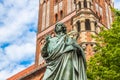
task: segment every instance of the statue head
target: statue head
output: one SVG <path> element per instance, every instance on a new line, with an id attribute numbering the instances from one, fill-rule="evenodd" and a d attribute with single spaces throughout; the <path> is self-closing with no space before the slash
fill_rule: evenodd
<path id="1" fill-rule="evenodd" d="M 57 23 L 55 26 L 55 33 L 57 34 L 62 33 L 66 34 L 66 26 L 62 23 Z"/>

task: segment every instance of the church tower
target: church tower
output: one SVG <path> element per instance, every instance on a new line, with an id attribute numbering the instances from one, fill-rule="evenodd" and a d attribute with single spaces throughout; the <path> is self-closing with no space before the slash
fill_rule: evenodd
<path id="1" fill-rule="evenodd" d="M 97 35 L 100 31 L 100 27 L 104 27 L 103 26 L 107 29 L 109 29 L 111 25 L 112 21 L 112 13 L 110 8 L 113 7 L 113 0 L 40 0 L 39 3 L 39 11 L 38 28 L 36 45 L 36 49 L 35 64 L 17 74 L 8 79 L 9 80 L 41 80 L 45 70 L 44 62 L 45 64 L 45 62 L 41 56 L 41 47 L 44 45 L 45 41 L 45 36 L 49 34 L 50 35 L 53 37 L 55 36 L 54 30 L 55 24 L 59 22 L 63 22 L 66 26 L 67 28 L 67 32 L 74 31 L 78 32 L 78 38 L 77 40 L 80 45 L 84 50 L 86 55 L 86 59 L 89 59 L 90 57 L 90 56 L 94 55 L 95 51 L 93 48 L 95 45 L 95 40 L 90 36 L 93 35 Z"/>
<path id="2" fill-rule="evenodd" d="M 107 28 L 108 29 L 110 28 L 112 21 L 112 13 L 110 7 L 113 7 L 113 2 L 110 0 L 77 0 L 75 1 L 76 7 L 76 15 L 72 17 L 72 23 L 73 29 L 77 31 L 78 33 L 79 31 L 79 36 L 78 41 L 83 48 L 85 52 L 86 56 L 86 59 L 89 59 L 91 55 L 92 56 L 95 52 L 96 51 L 92 48 L 95 47 L 96 42 L 95 41 L 91 36 L 92 35 L 97 35 L 100 31 L 100 27 L 104 27 L 103 26 Z"/>

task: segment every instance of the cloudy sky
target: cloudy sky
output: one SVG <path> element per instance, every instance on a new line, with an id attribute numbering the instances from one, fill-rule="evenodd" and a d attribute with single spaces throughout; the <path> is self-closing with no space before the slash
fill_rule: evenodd
<path id="1" fill-rule="evenodd" d="M 4 80 L 14 74 L 24 69 L 30 65 L 34 63 L 35 54 L 36 36 L 37 29 L 38 15 L 38 8 L 39 0 L 0 0 L 0 80 Z"/>
<path id="2" fill-rule="evenodd" d="M 38 10 L 39 0 L 0 0 L 0 80 L 4 80 L 14 74 L 17 73 L 22 70 L 34 63 L 35 56 L 36 40 L 37 25 L 38 19 Z M 120 2 L 119 0 L 115 0 L 115 7 L 120 9 Z"/>

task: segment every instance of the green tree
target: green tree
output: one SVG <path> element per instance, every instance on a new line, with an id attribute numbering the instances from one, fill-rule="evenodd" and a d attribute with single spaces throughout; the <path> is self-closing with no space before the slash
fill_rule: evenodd
<path id="1" fill-rule="evenodd" d="M 96 36 L 95 37 L 96 41 L 97 41 L 95 49 L 96 49 L 96 53 L 95 54 L 88 62 L 88 68 L 87 70 L 88 80 L 120 80 L 120 11 L 118 10 L 112 9 L 114 13 L 114 21 L 111 28 L 108 30 L 106 30 L 102 28 L 100 33 Z"/>

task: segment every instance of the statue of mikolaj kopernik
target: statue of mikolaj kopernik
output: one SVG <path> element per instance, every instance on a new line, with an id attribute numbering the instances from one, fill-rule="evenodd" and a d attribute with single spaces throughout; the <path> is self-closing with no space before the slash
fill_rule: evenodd
<path id="1" fill-rule="evenodd" d="M 86 71 L 86 61 L 84 53 L 82 49 L 76 41 L 77 40 L 73 39 L 66 34 L 66 26 L 62 23 L 57 23 L 55 26 L 55 31 L 56 35 L 55 37 L 47 36 L 46 38 L 46 42 L 43 47 L 41 53 L 42 57 L 45 59 L 47 67 L 46 66 L 46 70 L 44 76 L 42 80 L 87 80 Z"/>

